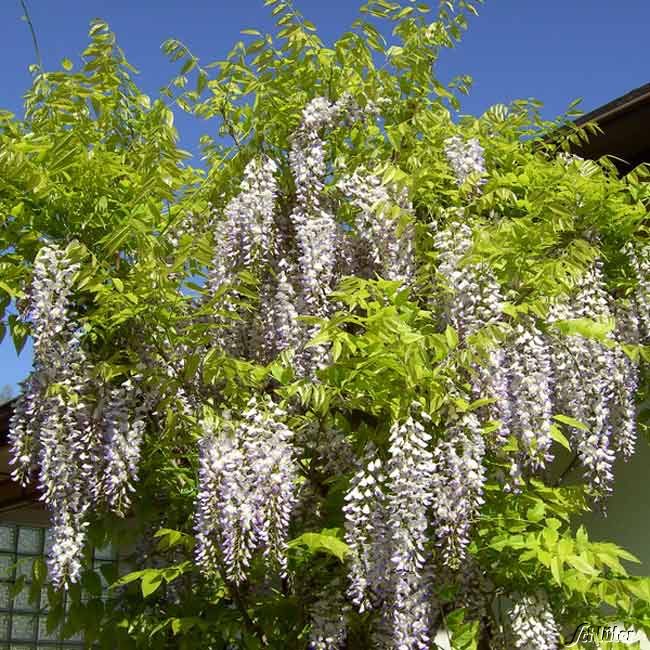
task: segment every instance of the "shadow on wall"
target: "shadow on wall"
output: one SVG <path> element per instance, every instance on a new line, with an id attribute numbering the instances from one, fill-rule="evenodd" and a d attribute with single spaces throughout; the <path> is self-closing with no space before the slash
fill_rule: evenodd
<path id="1" fill-rule="evenodd" d="M 625 563 L 628 570 L 634 575 L 650 575 L 650 487 L 648 483 L 648 477 L 650 469 L 650 445 L 645 439 L 639 439 L 636 452 L 627 463 L 618 461 L 615 467 L 614 493 L 607 500 L 607 514 L 603 515 L 595 511 L 584 517 L 583 522 L 588 530 L 590 538 L 596 541 L 611 541 L 631 552 L 640 560 L 641 564 Z"/>

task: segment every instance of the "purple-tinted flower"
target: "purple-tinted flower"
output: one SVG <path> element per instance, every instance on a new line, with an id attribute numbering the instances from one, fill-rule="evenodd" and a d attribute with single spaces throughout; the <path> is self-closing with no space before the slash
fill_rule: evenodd
<path id="1" fill-rule="evenodd" d="M 442 554 L 443 562 L 452 567 L 458 567 L 466 558 L 470 530 L 483 503 L 483 488 L 485 480 L 485 470 L 483 464 L 485 453 L 485 445 L 479 420 L 474 413 L 466 413 L 455 416 L 446 433 L 446 438 L 437 445 L 433 453 L 432 493 L 433 497 L 432 507 L 435 535 Z"/>
<path id="2" fill-rule="evenodd" d="M 127 513 L 131 502 L 131 495 L 135 490 L 134 486 L 138 476 L 138 469 L 145 426 L 146 405 L 142 401 L 139 391 L 131 380 L 126 380 L 120 387 L 112 390 L 103 413 L 104 427 L 105 462 L 106 464 L 104 480 L 102 484 L 104 495 L 112 511 L 123 516 Z"/>
<path id="3" fill-rule="evenodd" d="M 362 612 L 377 606 L 386 598 L 387 582 L 389 571 L 390 537 L 388 527 L 386 504 L 386 479 L 381 462 L 370 449 L 365 464 L 352 478 L 343 509 L 345 516 L 345 540 L 350 549 L 349 566 L 350 586 L 348 592 L 352 601 Z"/>
<path id="4" fill-rule="evenodd" d="M 295 471 L 291 438 L 293 433 L 278 419 L 284 415 L 279 409 L 261 410 L 252 402 L 239 422 L 227 423 L 218 429 L 210 422 L 204 423 L 205 433 L 200 444 L 199 493 L 197 499 L 196 527 L 197 535 L 197 562 L 205 573 L 213 573 L 222 563 L 229 579 L 237 583 L 245 581 L 253 554 L 258 550 L 262 551 L 268 563 L 278 568 L 282 575 L 286 569 L 286 541 L 290 517 L 295 501 L 294 489 Z"/>
<path id="5" fill-rule="evenodd" d="M 544 468 L 552 458 L 551 418 L 553 414 L 553 370 L 549 345 L 546 339 L 532 319 L 523 319 L 514 327 L 513 338 L 506 350 L 511 400 L 510 432 L 517 438 L 520 450 L 519 461 L 526 467 L 534 471 Z M 515 486 L 521 469 L 514 464 L 512 478 Z"/>
<path id="6" fill-rule="evenodd" d="M 636 286 L 632 296 L 635 303 L 641 338 L 642 342 L 647 342 L 650 338 L 650 246 L 647 245 L 635 247 L 629 242 L 623 250 L 627 255 L 634 273 L 636 282 Z"/>
<path id="7" fill-rule="evenodd" d="M 514 646 L 518 650 L 557 650 L 559 643 L 559 630 L 551 609 L 545 597 L 525 595 L 517 599 L 509 614 Z"/>
<path id="8" fill-rule="evenodd" d="M 398 648 L 425 649 L 429 647 L 429 621 L 426 615 L 427 587 L 423 578 L 423 570 L 426 562 L 428 535 L 428 511 L 434 498 L 432 481 L 434 469 L 433 457 L 428 448 L 431 437 L 423 425 L 431 418 L 414 402 L 411 413 L 403 423 L 395 423 L 391 429 L 389 455 L 387 466 L 387 524 L 390 535 L 391 563 L 390 583 L 394 646 Z"/>
<path id="9" fill-rule="evenodd" d="M 453 136 L 444 140 L 444 146 L 445 154 L 456 178 L 457 184 L 461 186 L 471 179 L 475 179 L 476 185 L 479 186 L 485 183 L 485 176 L 486 172 L 484 156 L 484 150 L 476 138 L 472 138 L 466 141 L 460 136 Z"/>
<path id="10" fill-rule="evenodd" d="M 613 393 L 610 405 L 610 414 L 612 433 L 612 448 L 615 452 L 619 452 L 626 461 L 633 455 L 637 437 L 637 410 L 635 399 L 639 385 L 639 367 L 638 360 L 633 360 L 621 347 L 617 347 L 612 350 L 613 361 L 612 366 L 612 379 Z M 615 311 L 616 321 L 614 336 L 619 345 L 632 344 L 637 344 L 639 340 L 639 325 L 636 311 L 633 306 L 618 304 Z"/>
<path id="11" fill-rule="evenodd" d="M 592 492 L 599 498 L 610 493 L 613 476 L 612 470 L 615 458 L 612 447 L 612 426 L 611 411 L 615 390 L 615 355 L 612 349 L 597 340 L 576 335 L 568 337 L 556 336 L 553 342 L 553 350 L 556 411 L 574 418 L 583 424 L 584 428 L 571 427 L 571 439 L 576 449 Z M 550 321 L 578 319 L 588 319 L 598 321 L 611 318 L 608 295 L 605 290 L 600 263 L 596 263 L 579 281 L 575 295 L 554 305 L 550 315 Z"/>
<path id="12" fill-rule="evenodd" d="M 337 187 L 358 211 L 356 222 L 356 235 L 363 244 L 363 249 L 358 251 L 367 258 L 358 265 L 383 278 L 400 282 L 406 286 L 412 282 L 414 270 L 413 229 L 410 224 L 400 224 L 400 217 L 403 207 L 407 202 L 403 196 L 397 196 L 382 184 L 379 176 L 359 170 L 339 181 Z"/>
<path id="13" fill-rule="evenodd" d="M 438 257 L 437 273 L 441 283 L 441 293 L 433 307 L 439 311 L 444 321 L 456 330 L 462 343 L 484 326 L 497 323 L 501 319 L 503 298 L 501 289 L 489 267 L 484 264 L 465 264 L 464 259 L 472 249 L 472 230 L 468 224 L 461 220 L 463 214 L 459 212 L 441 229 L 434 235 L 434 247 Z"/>
<path id="14" fill-rule="evenodd" d="M 350 607 L 345 601 L 341 592 L 341 587 L 337 579 L 330 584 L 326 586 L 323 594 L 310 608 L 311 628 L 310 633 L 309 650 L 338 650 L 345 647 L 347 635 L 347 613 Z"/>

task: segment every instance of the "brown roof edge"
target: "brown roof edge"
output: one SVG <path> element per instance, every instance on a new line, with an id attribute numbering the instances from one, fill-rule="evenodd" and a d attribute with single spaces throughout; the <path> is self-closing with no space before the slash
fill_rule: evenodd
<path id="1" fill-rule="evenodd" d="M 641 103 L 650 102 L 650 82 L 627 93 L 580 117 L 575 120 L 576 125 L 580 126 L 585 123 L 593 121 L 601 123 L 628 111 Z"/>

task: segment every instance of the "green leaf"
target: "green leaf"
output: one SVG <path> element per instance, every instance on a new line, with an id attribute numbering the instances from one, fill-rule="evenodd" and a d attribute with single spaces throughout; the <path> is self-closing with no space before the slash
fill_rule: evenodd
<path id="1" fill-rule="evenodd" d="M 455 349 L 458 345 L 459 342 L 458 335 L 455 329 L 448 325 L 445 331 L 445 337 L 447 342 L 450 349 Z"/>
<path id="2" fill-rule="evenodd" d="M 160 570 L 146 570 L 142 576 L 141 589 L 143 597 L 146 598 L 157 590 L 163 582 L 163 576 Z"/>
<path id="3" fill-rule="evenodd" d="M 554 322 L 554 326 L 561 332 L 566 335 L 578 335 L 587 338 L 597 340 L 603 342 L 609 342 L 608 336 L 613 330 L 615 326 L 614 318 L 606 321 L 595 321 L 590 319 L 582 318 L 581 319 L 559 320 Z"/>
<path id="4" fill-rule="evenodd" d="M 23 296 L 22 292 L 18 290 L 13 288 L 1 279 L 0 281 L 0 288 L 13 298 Z"/>
<path id="5" fill-rule="evenodd" d="M 125 585 L 141 579 L 147 572 L 147 570 L 139 570 L 137 571 L 128 573 L 121 577 L 114 583 L 109 586 L 109 589 L 114 589 Z"/>
<path id="6" fill-rule="evenodd" d="M 10 598 L 15 598 L 23 589 L 25 585 L 25 575 L 20 574 L 16 579 L 10 589 Z"/>
<path id="7" fill-rule="evenodd" d="M 554 579 L 558 585 L 562 585 L 563 568 L 562 570 L 563 565 L 562 560 L 556 555 L 551 557 L 550 568 Z"/>
<path id="8" fill-rule="evenodd" d="M 567 559 L 568 563 L 579 571 L 586 574 L 595 576 L 599 575 L 599 571 L 591 564 L 581 555 L 570 555 Z"/>
<path id="9" fill-rule="evenodd" d="M 39 557 L 35 559 L 32 564 L 32 578 L 33 582 L 43 585 L 47 576 L 47 568 L 44 559 Z"/>
<path id="10" fill-rule="evenodd" d="M 553 548 L 557 542 L 559 537 L 558 531 L 555 528 L 545 527 L 542 532 L 545 542 L 547 546 Z"/>
<path id="11" fill-rule="evenodd" d="M 641 564 L 641 561 L 634 555 L 628 551 L 622 548 L 617 547 L 617 555 L 623 559 L 634 563 Z"/>
<path id="12" fill-rule="evenodd" d="M 625 580 L 623 584 L 627 590 L 638 598 L 647 603 L 650 603 L 650 579 L 644 577 L 642 578 Z"/>
<path id="13" fill-rule="evenodd" d="M 100 576 L 93 570 L 85 571 L 82 577 L 82 585 L 84 588 L 90 595 L 99 597 L 102 593 L 102 584 Z"/>
<path id="14" fill-rule="evenodd" d="M 64 69 L 64 70 L 69 71 L 73 69 L 73 64 L 71 60 L 67 58 L 64 58 L 61 62 L 61 64 Z"/>
<path id="15" fill-rule="evenodd" d="M 535 523 L 540 521 L 544 518 L 546 511 L 546 507 L 543 501 L 538 500 L 533 507 L 529 508 L 526 515 L 528 520 Z"/>
<path id="16" fill-rule="evenodd" d="M 338 538 L 339 529 L 323 529 L 322 533 L 307 532 L 292 540 L 287 545 L 291 548 L 299 546 L 303 546 L 307 548 L 310 554 L 314 554 L 318 552 L 323 552 L 337 557 L 342 563 L 351 550 L 345 542 Z"/>
<path id="17" fill-rule="evenodd" d="M 446 623 L 451 641 L 451 646 L 452 650 L 477 650 L 479 637 L 479 621 L 465 620 L 465 610 L 460 609 L 454 611 L 447 615 L 446 619 Z"/>
<path id="18" fill-rule="evenodd" d="M 553 440 L 557 442 L 569 451 L 571 450 L 570 444 L 568 440 L 557 426 L 551 425 L 550 429 L 550 433 Z"/>
<path id="19" fill-rule="evenodd" d="M 194 377 L 201 361 L 201 355 L 197 354 L 190 355 L 186 358 L 183 376 L 185 381 L 190 381 Z"/>
<path id="20" fill-rule="evenodd" d="M 22 351 L 29 333 L 29 327 L 15 314 L 9 314 L 8 320 L 11 334 L 16 352 L 18 355 Z"/>
<path id="21" fill-rule="evenodd" d="M 560 414 L 552 416 L 555 420 L 562 423 L 570 426 L 584 431 L 588 431 L 589 429 L 585 424 L 578 420 L 572 417 Z M 568 440 L 567 443 L 568 446 Z"/>
<path id="22" fill-rule="evenodd" d="M 335 363 L 339 359 L 342 351 L 342 345 L 340 339 L 333 340 L 331 352 L 332 359 Z"/>
<path id="23" fill-rule="evenodd" d="M 194 537 L 180 531 L 171 529 L 164 528 L 157 531 L 154 535 L 155 538 L 159 538 L 158 546 L 159 550 L 166 550 L 179 544 L 182 544 L 189 548 L 193 547 L 195 542 Z"/>

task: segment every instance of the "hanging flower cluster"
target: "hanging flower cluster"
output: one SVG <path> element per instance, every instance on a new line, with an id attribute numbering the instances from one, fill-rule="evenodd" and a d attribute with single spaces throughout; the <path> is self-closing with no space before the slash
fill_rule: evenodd
<path id="1" fill-rule="evenodd" d="M 321 134 L 323 129 L 332 127 L 340 116 L 342 107 L 321 97 L 317 97 L 307 104 L 303 112 L 301 124 L 293 136 L 289 157 L 290 163 L 296 186 L 296 202 L 290 218 L 295 232 L 298 252 L 298 267 L 304 313 L 311 313 L 315 315 L 326 315 L 327 294 L 332 285 L 336 259 L 335 248 L 338 226 L 329 206 L 322 196 L 327 172 L 325 142 Z"/>
<path id="2" fill-rule="evenodd" d="M 614 433 L 612 442 L 614 451 L 621 454 L 624 460 L 628 460 L 633 454 L 635 449 L 637 436 L 637 409 L 635 400 L 639 384 L 639 363 L 628 355 L 620 345 L 638 344 L 640 339 L 638 318 L 635 310 L 619 305 L 614 310 L 616 326 L 613 334 L 618 346 L 612 349 L 613 362 L 612 367 L 612 376 L 613 394 L 610 409 L 611 426 Z"/>
<path id="3" fill-rule="evenodd" d="M 484 326 L 498 323 L 501 317 L 503 298 L 500 288 L 489 268 L 483 264 L 465 264 L 464 259 L 473 246 L 472 229 L 466 222 L 462 210 L 450 216 L 449 222 L 434 235 L 434 248 L 438 257 L 437 273 L 442 281 L 442 296 L 434 307 L 441 311 L 442 318 L 457 331 L 460 339 L 464 341 Z"/>
<path id="4" fill-rule="evenodd" d="M 65 251 L 53 246 L 41 248 L 35 261 L 32 287 L 27 317 L 33 324 L 35 366 L 21 401 L 27 406 L 17 408 L 13 418 L 11 438 L 16 478 L 28 481 L 34 451 L 39 455 L 39 488 L 52 513 L 52 549 L 48 561 L 52 580 L 58 586 L 77 581 L 81 570 L 81 556 L 85 540 L 86 514 L 93 501 L 93 488 L 99 478 L 92 457 L 100 450 L 91 405 L 88 400 L 87 360 L 80 344 L 80 335 L 69 306 L 74 275 L 79 268 L 67 258 Z M 50 385 L 58 386 L 57 394 L 47 394 Z M 38 427 L 26 417 L 32 415 Z"/>
<path id="5" fill-rule="evenodd" d="M 205 433 L 200 443 L 199 493 L 197 499 L 196 529 L 197 533 L 197 563 L 206 574 L 216 573 L 220 566 L 224 566 L 227 578 L 238 584 L 246 580 L 252 557 L 257 550 L 262 550 L 267 562 L 284 573 L 286 566 L 286 543 L 289 520 L 295 501 L 294 488 L 295 472 L 292 442 L 293 434 L 281 421 L 284 412 L 274 406 L 270 412 L 261 408 L 252 400 L 239 422 L 232 422 L 217 429 L 212 421 L 204 423 Z"/>
<path id="6" fill-rule="evenodd" d="M 351 547 L 350 596 L 361 612 L 371 608 L 378 609 L 391 634 L 394 648 L 427 648 L 429 641 L 428 590 L 423 580 L 427 551 L 429 521 L 428 512 L 433 499 L 433 456 L 427 448 L 431 438 L 422 423 L 429 420 L 418 404 L 413 404 L 413 413 L 403 422 L 394 424 L 390 432 L 389 456 L 384 475 L 381 462 L 376 456 L 353 477 L 350 489 L 345 498 L 346 540 Z"/>
<path id="7" fill-rule="evenodd" d="M 459 136 L 452 136 L 444 141 L 444 148 L 445 154 L 454 173 L 458 185 L 462 186 L 470 179 L 475 178 L 477 185 L 484 184 L 486 171 L 484 157 L 484 150 L 477 139 L 473 138 L 466 141 Z"/>
<path id="8" fill-rule="evenodd" d="M 98 502 L 102 497 L 106 499 L 111 510 L 124 516 L 129 510 L 131 503 L 131 495 L 135 490 L 144 435 L 148 405 L 133 381 L 130 379 L 125 381 L 117 388 L 111 391 L 103 412 L 104 424 L 104 439 L 105 469 L 103 480 L 97 485 L 100 489 L 96 497 Z"/>
<path id="9" fill-rule="evenodd" d="M 427 514 L 432 501 L 432 477 L 433 471 L 432 454 L 427 448 L 432 437 L 426 431 L 422 423 L 430 420 L 417 403 L 412 406 L 413 413 L 401 424 L 394 424 L 390 433 L 389 460 L 387 466 L 388 485 L 387 508 L 387 525 L 390 532 L 391 564 L 391 604 L 392 630 L 395 648 L 427 648 L 429 644 L 429 617 L 427 613 L 427 587 L 422 578 L 426 558 L 429 520 Z"/>
<path id="10" fill-rule="evenodd" d="M 552 367 L 550 349 L 542 333 L 532 320 L 526 320 L 516 325 L 514 332 L 514 339 L 507 351 L 511 418 L 509 428 L 518 440 L 520 451 L 513 463 L 511 477 L 516 486 L 521 472 L 522 465 L 535 471 L 546 467 L 552 457 L 550 451 L 552 442 L 551 431 L 551 418 L 553 414 L 552 391 Z"/>
<path id="11" fill-rule="evenodd" d="M 517 600 L 517 601 L 509 612 L 515 650 L 556 650 L 559 646 L 559 630 L 551 610 L 545 598 L 536 596 L 525 595 Z"/>
<path id="12" fill-rule="evenodd" d="M 615 358 L 613 351 L 599 341 L 578 336 L 555 338 L 554 349 L 555 391 L 558 411 L 579 421 L 584 428 L 571 427 L 571 436 L 590 486 L 595 495 L 602 496 L 610 493 L 613 477 L 612 470 L 615 458 L 612 446 L 612 408 L 615 404 L 616 389 L 614 368 Z M 550 316 L 550 321 L 580 319 L 599 321 L 611 318 L 608 296 L 605 289 L 600 265 L 596 263 L 588 273 L 579 280 L 576 294 L 572 299 L 555 305 Z"/>
<path id="13" fill-rule="evenodd" d="M 389 571 L 389 534 L 386 518 L 386 480 L 381 461 L 371 448 L 366 463 L 352 478 L 343 509 L 346 520 L 345 540 L 350 548 L 350 583 L 349 594 L 352 601 L 362 612 L 377 606 L 382 602 L 387 591 L 386 579 Z"/>
<path id="14" fill-rule="evenodd" d="M 433 453 L 434 467 L 432 477 L 433 491 L 433 518 L 437 543 L 441 548 L 443 562 L 456 569 L 466 557 L 470 528 L 483 502 L 483 487 L 485 480 L 485 470 L 483 465 L 485 446 L 481 425 L 476 415 L 472 413 L 464 413 L 458 417 L 456 422 L 448 430 L 446 439 L 438 443 Z"/>
<path id="15" fill-rule="evenodd" d="M 376 114 L 376 108 L 371 102 L 362 110 L 349 95 L 343 95 L 337 102 L 331 102 L 322 97 L 313 98 L 304 109 L 300 124 L 292 135 L 289 156 L 289 166 L 295 185 L 295 197 L 288 217 L 276 210 L 277 182 L 275 178 L 277 167 L 272 160 L 252 161 L 247 165 L 239 193 L 227 204 L 221 217 L 217 214 L 213 220 L 216 249 L 207 284 L 212 295 L 236 280 L 236 271 L 253 270 L 265 278 L 257 311 L 259 317 L 237 307 L 232 292 L 222 298 L 220 305 L 222 311 L 235 313 L 233 320 L 218 316 L 219 334 L 216 342 L 230 354 L 267 361 L 287 348 L 295 351 L 294 366 L 300 375 L 311 375 L 327 363 L 327 349 L 324 345 L 304 347 L 317 330 L 297 320 L 299 316 L 327 317 L 332 309 L 327 298 L 343 273 L 351 271 L 348 264 L 351 235 L 335 220 L 335 207 L 325 195 L 325 180 L 331 170 L 328 166 L 325 132 L 341 125 L 354 123 Z M 398 261 L 402 265 L 394 271 L 404 276 L 411 272 L 413 252 L 407 225 L 407 237 L 399 239 L 393 234 L 392 242 L 384 241 L 388 264 Z"/>
<path id="16" fill-rule="evenodd" d="M 413 263 L 413 229 L 408 223 L 400 233 L 399 222 L 401 206 L 407 204 L 405 197 L 393 199 L 387 187 L 383 185 L 379 177 L 361 170 L 356 170 L 352 175 L 341 180 L 337 186 L 345 197 L 358 211 L 355 228 L 361 246 L 357 254 L 360 274 L 369 277 L 375 275 L 407 285 L 412 282 L 414 272 Z"/>
<path id="17" fill-rule="evenodd" d="M 264 342 L 267 355 L 271 358 L 286 349 L 295 349 L 301 344 L 301 332 L 296 303 L 297 299 L 295 290 L 290 278 L 295 276 L 294 267 L 285 260 L 279 260 L 275 293 L 269 289 L 268 296 L 268 302 L 263 312 L 267 321 L 264 328 Z"/>
<path id="18" fill-rule="evenodd" d="M 322 595 L 310 608 L 311 620 L 309 650 L 337 650 L 344 647 L 347 636 L 347 621 L 346 616 L 349 606 L 343 598 L 341 585 L 337 579 L 330 584 L 326 586 Z"/>
<path id="19" fill-rule="evenodd" d="M 639 324 L 640 334 L 643 342 L 650 340 L 650 246 L 646 245 L 637 249 L 629 242 L 624 249 L 634 273 L 636 282 L 636 286 L 633 294 L 633 298 Z"/>
<path id="20" fill-rule="evenodd" d="M 97 393 L 90 363 L 82 347 L 82 334 L 71 307 L 73 282 L 78 266 L 70 261 L 65 251 L 55 246 L 44 246 L 36 257 L 30 299 L 26 317 L 32 325 L 34 342 L 34 370 L 26 382 L 12 419 L 10 436 L 14 479 L 25 485 L 29 482 L 37 457 L 39 490 L 52 515 L 52 544 L 48 558 L 49 575 L 56 586 L 64 587 L 79 580 L 89 514 L 92 507 L 104 504 L 121 515 L 130 507 L 130 493 L 136 479 L 145 420 L 145 408 L 138 403 L 137 394 L 129 380 L 112 392 L 105 405 Z"/>
<path id="21" fill-rule="evenodd" d="M 215 221 L 215 240 L 216 246 L 213 265 L 208 276 L 208 287 L 216 292 L 222 284 L 227 284 L 232 282 L 237 271 L 265 261 L 274 253 L 274 213 L 277 190 L 277 182 L 275 176 L 278 167 L 273 160 L 266 158 L 262 160 L 254 159 L 248 163 L 244 171 L 244 177 L 240 185 L 240 191 L 227 205 L 224 211 L 224 219 Z"/>
<path id="22" fill-rule="evenodd" d="M 270 159 L 266 158 L 262 160 L 254 159 L 249 162 L 244 171 L 244 177 L 240 185 L 240 192 L 226 205 L 222 219 L 213 218 L 215 247 L 213 263 L 207 278 L 207 287 L 211 294 L 216 294 L 221 289 L 236 283 L 238 272 L 245 269 L 258 269 L 269 262 L 276 246 L 274 216 L 277 182 L 275 176 L 278 166 Z M 221 314 L 217 319 L 219 330 L 216 342 L 231 354 L 244 356 L 251 352 L 250 340 L 254 335 L 255 329 L 246 313 L 237 308 L 236 294 L 228 293 L 221 299 L 219 306 L 222 312 L 233 313 L 233 318 Z"/>
<path id="23" fill-rule="evenodd" d="M 552 458 L 552 418 L 554 414 L 564 414 L 581 422 L 585 428 L 571 428 L 572 438 L 593 494 L 602 497 L 610 491 L 615 450 L 627 457 L 632 453 L 636 436 L 636 412 L 634 396 L 638 382 L 638 366 L 620 348 L 580 336 L 549 335 L 543 332 L 532 317 L 520 318 L 517 323 L 504 328 L 502 292 L 492 272 L 484 265 L 468 263 L 464 260 L 472 248 L 472 231 L 460 214 L 450 216 L 448 224 L 434 235 L 434 245 L 438 258 L 437 273 L 442 282 L 442 294 L 434 305 L 443 320 L 457 331 L 462 342 L 468 343 L 472 335 L 488 325 L 496 325 L 507 334 L 504 340 L 476 364 L 472 395 L 476 398 L 487 397 L 495 401 L 483 410 L 489 420 L 498 421 L 497 440 L 501 446 L 512 436 L 517 440 L 518 451 L 509 457 L 510 475 L 506 482 L 507 489 L 519 489 L 524 472 L 534 473 L 548 466 Z M 552 306 L 547 324 L 578 319 L 603 322 L 612 319 L 611 299 L 605 290 L 601 267 L 598 263 L 580 280 L 574 295 Z M 641 309 L 642 298 L 636 296 L 636 310 L 618 306 L 617 331 L 611 341 L 634 343 L 640 340 L 637 315 Z M 644 273 L 637 256 L 632 258 L 637 274 Z"/>

